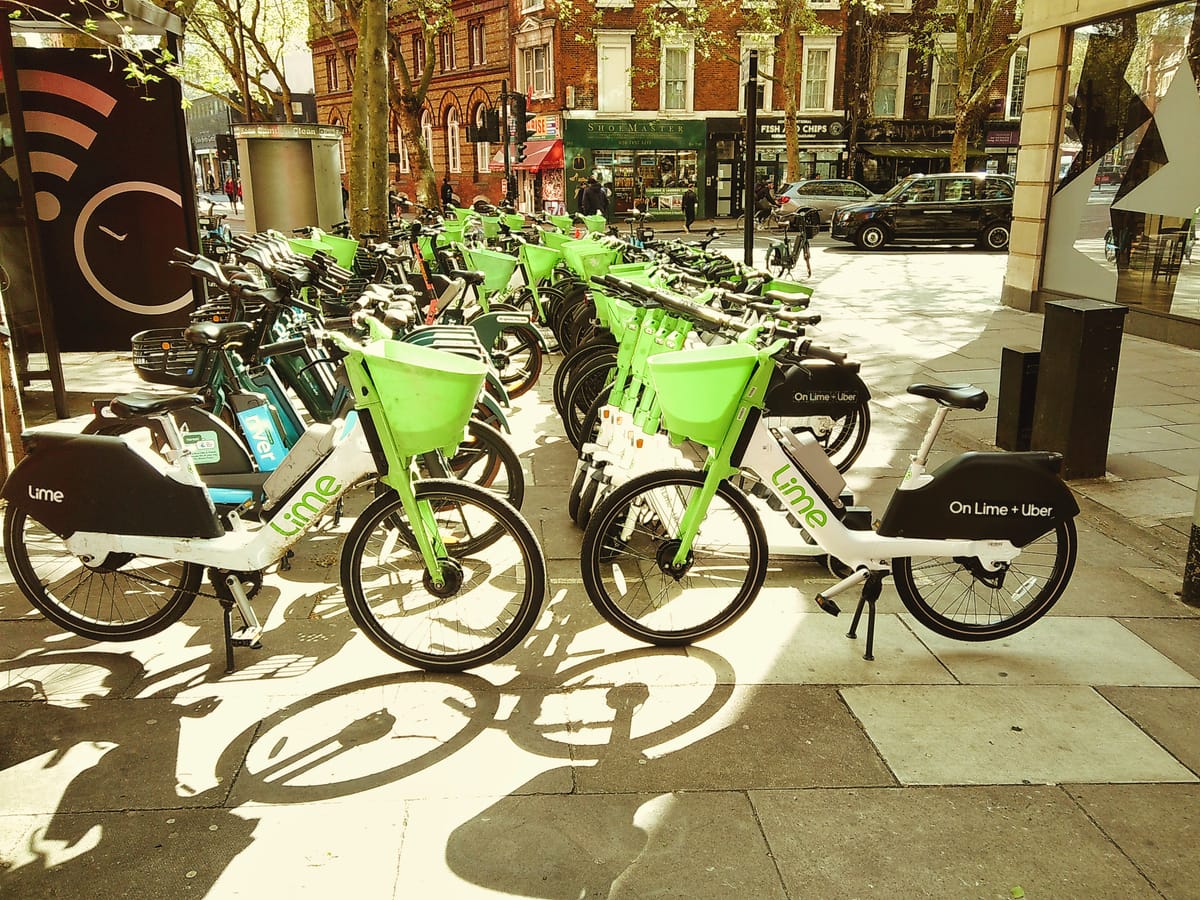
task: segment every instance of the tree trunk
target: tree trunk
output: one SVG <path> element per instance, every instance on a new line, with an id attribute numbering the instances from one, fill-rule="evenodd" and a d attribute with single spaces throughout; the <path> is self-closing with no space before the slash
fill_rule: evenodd
<path id="1" fill-rule="evenodd" d="M 797 181 L 803 177 L 800 171 L 797 122 L 797 103 L 800 75 L 800 40 L 796 25 L 790 15 L 785 15 L 781 38 L 784 102 L 784 124 L 788 172 L 786 177 L 790 181 Z"/>
<path id="2" fill-rule="evenodd" d="M 962 101 L 956 102 L 955 125 L 950 151 L 950 172 L 966 172 L 967 158 L 967 148 L 972 118 Z"/>
<path id="3" fill-rule="evenodd" d="M 387 63 L 385 51 L 386 40 L 387 0 L 363 0 L 357 60 L 351 109 L 351 162 L 349 176 L 349 220 L 352 233 L 357 234 L 365 232 L 384 233 L 386 227 L 387 159 Z M 381 137 L 383 150 L 379 151 Z"/>

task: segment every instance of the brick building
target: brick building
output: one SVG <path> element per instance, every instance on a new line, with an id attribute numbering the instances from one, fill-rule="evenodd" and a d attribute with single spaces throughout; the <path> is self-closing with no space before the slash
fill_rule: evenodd
<path id="1" fill-rule="evenodd" d="M 725 36 L 723 48 L 680 30 L 675 36 L 647 41 L 641 32 L 657 0 L 600 0 L 565 20 L 550 0 L 486 0 L 456 5 L 457 23 L 437 41 L 438 59 L 423 124 L 439 181 L 446 172 L 462 201 L 503 196 L 505 163 L 502 144 L 469 141 L 488 110 L 498 108 L 502 81 L 525 98 L 529 134 L 522 157 L 510 143 L 509 163 L 522 209 L 574 210 L 577 186 L 590 175 L 611 186 L 615 213 L 631 209 L 640 199 L 660 215 L 677 214 L 686 184 L 695 183 L 701 217 L 736 215 L 741 211 L 746 146 L 744 92 L 750 50 L 758 50 L 760 74 L 754 176 L 779 183 L 811 177 L 856 176 L 877 188 L 886 187 L 907 172 L 946 170 L 953 127 L 952 70 L 920 60 L 906 33 L 908 20 L 939 0 L 891 0 L 867 23 L 838 0 L 807 0 L 820 26 L 801 36 L 797 120 L 800 171 L 788 173 L 781 87 L 772 77 L 778 62 L 778 35 L 764 32 L 740 5 L 713 6 L 704 25 L 705 34 Z M 1006 172 L 1014 168 L 1024 53 L 993 89 L 993 109 L 975 143 L 971 167 Z M 349 80 L 330 40 L 312 44 L 321 122 L 345 124 L 349 110 Z M 393 135 L 395 182 L 411 194 L 406 156 Z M 410 67 L 418 55 L 414 26 L 395 21 Z M 510 114 L 509 132 L 519 124 Z"/>

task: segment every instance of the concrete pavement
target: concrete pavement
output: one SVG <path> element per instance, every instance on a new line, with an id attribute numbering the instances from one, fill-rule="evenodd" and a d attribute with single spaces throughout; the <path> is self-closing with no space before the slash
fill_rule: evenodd
<path id="1" fill-rule="evenodd" d="M 1177 601 L 1200 461 L 1200 357 L 1196 352 L 1125 336 L 1106 477 L 1072 483 L 1082 509 L 1077 574 L 1051 614 L 1018 636 L 997 643 L 957 644 L 923 630 L 885 587 L 873 663 L 844 634 L 847 623 L 818 612 L 811 597 L 833 579 L 816 564 L 777 559 L 756 606 L 725 632 L 688 650 L 649 649 L 622 637 L 591 609 L 577 574 L 579 538 L 563 507 L 574 456 L 555 420 L 545 373 L 538 394 L 518 401 L 514 438 L 530 479 L 523 511 L 538 529 L 551 567 L 550 602 L 524 646 L 500 662 L 457 677 L 406 671 L 355 631 L 336 586 L 339 530 L 328 527 L 301 545 L 292 571 L 271 574 L 256 605 L 267 626 L 263 651 L 238 651 L 238 673 L 222 675 L 219 616 L 202 597 L 180 623 L 146 642 L 96 645 L 59 632 L 30 610 L 6 575 L 0 589 L 0 896 L 328 896 L 352 888 L 360 897 L 589 897 L 784 898 L 833 897 L 1198 897 L 1200 817 L 1200 612 Z M 902 391 L 911 381 L 977 382 L 995 396 L 1001 347 L 1040 345 L 1041 318 L 998 306 L 1005 257 L 966 251 L 924 250 L 864 254 L 820 240 L 813 261 L 820 339 L 857 357 L 874 395 L 872 437 L 849 482 L 878 515 L 921 436 L 930 409 Z M 66 379 L 74 405 L 133 383 L 126 353 L 72 359 Z M 995 402 L 985 412 L 952 415 L 937 459 L 994 439 Z"/>

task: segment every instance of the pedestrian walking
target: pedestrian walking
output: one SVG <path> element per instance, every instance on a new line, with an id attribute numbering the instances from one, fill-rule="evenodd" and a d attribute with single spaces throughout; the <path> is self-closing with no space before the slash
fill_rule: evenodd
<path id="1" fill-rule="evenodd" d="M 441 199 L 444 207 L 454 205 L 454 192 L 450 181 L 448 173 L 444 178 L 441 188 Z"/>
<path id="2" fill-rule="evenodd" d="M 588 178 L 583 193 L 581 211 L 584 215 L 606 214 L 607 210 L 607 198 L 604 191 L 595 178 Z"/>
<path id="3" fill-rule="evenodd" d="M 226 181 L 224 185 L 224 192 L 230 205 L 232 211 L 236 212 L 236 208 L 238 193 L 238 187 L 231 175 Z"/>
<path id="4" fill-rule="evenodd" d="M 697 197 L 692 185 L 689 184 L 682 197 L 681 203 L 685 221 L 685 231 L 690 233 L 692 224 L 695 220 L 697 203 Z"/>

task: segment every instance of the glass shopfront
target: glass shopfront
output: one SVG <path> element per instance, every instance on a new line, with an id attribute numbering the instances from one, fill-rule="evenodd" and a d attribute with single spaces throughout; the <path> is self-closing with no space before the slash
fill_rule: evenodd
<path id="1" fill-rule="evenodd" d="M 704 123 L 695 121 L 673 122 L 658 120 L 569 120 L 564 128 L 571 203 L 578 185 L 590 176 L 610 187 L 613 200 L 611 212 L 624 213 L 643 204 L 648 211 L 682 215 L 682 196 L 689 185 L 696 187 L 703 184 L 702 164 L 697 148 L 703 146 Z M 704 217 L 704 210 L 700 208 L 697 215 Z"/>
<path id="2" fill-rule="evenodd" d="M 1042 280 L 1043 290 L 1110 300 L 1158 315 L 1200 318 L 1200 254 L 1193 259 L 1197 211 L 1200 206 L 1200 170 L 1193 155 L 1200 144 L 1200 106 L 1195 69 L 1200 67 L 1200 20 L 1193 0 L 1117 16 L 1073 29 L 1059 146 L 1059 179 L 1050 205 Z"/>

